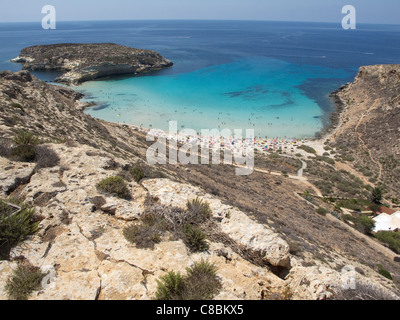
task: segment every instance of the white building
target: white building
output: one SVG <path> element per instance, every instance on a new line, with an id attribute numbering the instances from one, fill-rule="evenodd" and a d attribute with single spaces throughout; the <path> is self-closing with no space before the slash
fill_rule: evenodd
<path id="1" fill-rule="evenodd" d="M 379 215 L 372 219 L 375 221 L 375 227 L 373 230 L 374 232 L 383 231 L 396 231 L 398 228 L 400 231 L 400 211 L 398 211 L 392 214 L 383 213 Z"/>

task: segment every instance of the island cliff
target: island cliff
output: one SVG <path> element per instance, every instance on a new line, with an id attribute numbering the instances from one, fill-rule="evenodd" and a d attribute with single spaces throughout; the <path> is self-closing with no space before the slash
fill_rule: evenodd
<path id="1" fill-rule="evenodd" d="M 23 64 L 23 69 L 31 71 L 57 71 L 65 73 L 56 79 L 57 82 L 68 84 L 77 84 L 103 77 L 130 74 L 140 74 L 170 67 L 174 64 L 163 57 L 158 53 L 153 51 L 132 48 L 111 43 L 96 43 L 92 44 L 65 44 L 41 45 L 25 48 L 21 51 L 20 56 L 10 61 Z"/>

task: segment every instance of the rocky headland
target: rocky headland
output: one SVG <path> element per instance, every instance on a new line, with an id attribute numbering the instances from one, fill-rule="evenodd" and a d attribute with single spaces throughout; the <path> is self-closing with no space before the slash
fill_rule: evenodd
<path id="1" fill-rule="evenodd" d="M 400 133 L 399 129 L 400 119 L 400 65 L 376 65 L 361 67 L 353 83 L 348 84 L 340 88 L 333 96 L 340 110 L 337 114 L 337 120 L 338 126 L 330 133 L 330 145 L 337 150 L 351 167 L 376 185 L 382 184 L 385 189 L 393 198 L 397 198 L 400 185 Z"/>
<path id="2" fill-rule="evenodd" d="M 21 49 L 20 56 L 10 61 L 23 64 L 23 69 L 31 71 L 55 71 L 64 73 L 55 81 L 71 85 L 75 85 L 87 81 L 110 76 L 132 74 L 140 74 L 170 67 L 174 64 L 163 57 L 158 53 L 153 51 L 132 48 L 111 43 L 75 44 L 67 44 L 41 45 Z"/>
<path id="3" fill-rule="evenodd" d="M 34 206 L 39 229 L 23 241 L 12 247 L 8 258 L 0 262 L 0 299 L 8 299 L 6 284 L 22 260 L 38 268 L 54 271 L 46 285 L 30 295 L 29 299 L 97 299 L 101 300 L 154 299 L 157 289 L 157 280 L 171 271 L 185 273 L 186 268 L 203 259 L 214 263 L 221 286 L 214 299 L 296 299 L 301 300 L 339 298 L 343 296 L 342 284 L 349 280 L 349 270 L 343 267 L 352 265 L 352 276 L 360 287 L 380 293 L 380 297 L 395 298 L 398 293 L 396 283 L 381 276 L 375 269 L 376 264 L 382 264 L 398 279 L 400 268 L 393 259 L 352 233 L 336 220 L 316 213 L 315 206 L 298 196 L 305 188 L 301 181 L 291 181 L 284 177 L 267 175 L 257 172 L 249 177 L 236 177 L 232 166 L 168 166 L 150 167 L 144 162 L 148 144 L 144 135 L 130 127 L 94 119 L 83 112 L 85 105 L 79 102 L 81 95 L 70 89 L 45 83 L 24 70 L 16 73 L 0 71 L 0 193 L 2 199 L 16 199 Z M 128 241 L 125 230 L 136 225 L 143 226 L 143 220 L 150 212 L 165 220 L 184 221 L 187 214 L 187 203 L 197 199 L 208 203 L 211 213 L 201 230 L 207 235 L 205 249 L 194 252 L 179 232 L 179 223 L 172 229 L 154 231 L 150 246 Z M 16 148 L 16 136 L 22 131 L 31 133 L 40 139 L 38 155 L 30 161 L 23 161 L 12 156 Z M 98 186 L 105 178 L 120 176 L 126 183 L 125 198 L 100 191 Z M 145 168 L 139 179 L 132 179 L 130 168 Z"/>

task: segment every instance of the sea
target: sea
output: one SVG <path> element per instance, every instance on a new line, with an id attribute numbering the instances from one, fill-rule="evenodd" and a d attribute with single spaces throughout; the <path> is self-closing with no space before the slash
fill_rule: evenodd
<path id="1" fill-rule="evenodd" d="M 40 23 L 0 23 L 0 70 L 18 71 L 23 67 L 19 64 L 11 63 L 10 59 L 17 57 L 22 48 L 34 45 L 62 43 L 93 43 L 110 42 L 137 48 L 155 50 L 174 63 L 174 67 L 142 75 L 121 76 L 90 81 L 72 88 L 85 94 L 82 101 L 96 103 L 86 113 L 103 120 L 168 131 L 170 121 L 177 121 L 179 130 L 192 128 L 198 132 L 204 129 L 254 130 L 256 136 L 263 138 L 298 139 L 312 138 L 330 124 L 330 115 L 337 110 L 329 94 L 344 84 L 353 81 L 360 66 L 378 64 L 400 64 L 400 25 L 380 25 L 358 24 L 356 30 L 343 30 L 340 23 L 278 22 L 266 21 L 208 21 L 202 20 L 152 21 L 90 21 L 58 22 L 56 30 L 43 30 Z M 40 79 L 52 83 L 58 73 L 33 72 Z"/>

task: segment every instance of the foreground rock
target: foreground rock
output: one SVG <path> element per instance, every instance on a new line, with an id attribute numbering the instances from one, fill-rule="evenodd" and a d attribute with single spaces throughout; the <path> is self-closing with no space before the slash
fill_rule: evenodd
<path id="1" fill-rule="evenodd" d="M 287 243 L 279 237 L 277 233 L 265 226 L 258 224 L 242 212 L 231 206 L 225 205 L 218 199 L 216 199 L 209 195 L 204 196 L 199 188 L 193 187 L 185 184 L 175 183 L 165 179 L 160 179 L 156 180 L 146 180 L 143 184 L 152 196 L 156 197 L 165 205 L 185 208 L 187 202 L 195 199 L 201 195 L 204 200 L 209 203 L 212 210 L 214 218 L 219 221 L 221 230 L 233 239 L 247 248 L 254 251 L 261 252 L 266 263 L 268 263 L 274 266 L 289 267 L 290 263 L 289 252 L 289 247 Z"/>
<path id="2" fill-rule="evenodd" d="M 147 50 L 137 49 L 110 43 L 98 43 L 94 44 L 66 44 L 44 45 L 35 46 L 26 48 L 21 51 L 20 56 L 12 60 L 12 62 L 23 63 L 25 70 L 36 71 L 57 71 L 65 73 L 55 81 L 68 84 L 77 84 L 102 77 L 127 74 L 138 74 L 158 70 L 172 66 L 172 62 L 164 58 L 156 52 Z"/>
<path id="3" fill-rule="evenodd" d="M 134 199 L 127 201 L 99 193 L 95 186 L 101 179 L 118 173 L 118 168 L 109 169 L 106 165 L 112 159 L 122 166 L 126 164 L 124 160 L 105 155 L 94 155 L 95 149 L 82 145 L 71 147 L 55 144 L 49 145 L 60 158 L 60 165 L 50 168 L 45 168 L 35 171 L 30 178 L 14 195 L 21 197 L 36 205 L 37 212 L 42 218 L 38 233 L 12 250 L 12 258 L 22 256 L 35 266 L 40 266 L 44 270 L 52 270 L 44 287 L 32 295 L 31 299 L 49 300 L 60 299 L 86 300 L 101 299 L 152 299 L 157 289 L 157 279 L 170 270 L 183 272 L 194 262 L 203 258 L 215 263 L 223 287 L 217 299 L 261 299 L 262 292 L 279 291 L 285 287 L 283 280 L 272 273 L 268 269 L 253 265 L 220 243 L 210 242 L 209 251 L 201 253 L 191 253 L 182 241 L 165 241 L 157 244 L 153 250 L 138 248 L 124 238 L 123 229 L 139 217 L 145 209 L 145 199 L 149 191 L 134 182 L 128 184 Z M 144 182 L 148 188 L 152 185 L 163 186 L 184 203 L 191 198 L 191 186 L 178 185 L 167 179 L 155 179 Z M 6 280 L 17 265 L 3 261 L 0 265 L 1 272 L 0 287 L 4 286 Z M 198 189 L 198 194 L 211 203 L 216 217 L 223 213 L 218 208 L 219 202 Z M 94 198 L 103 198 L 102 207 L 96 207 L 93 203 Z M 116 207 L 114 213 L 104 210 L 107 203 Z M 0 289 L 0 299 L 7 299 L 6 291 Z M 9 161 L 8 166 L 18 168 L 18 163 Z M 234 237 L 236 230 L 230 230 L 230 234 Z M 182 188 L 189 191 L 185 194 L 181 192 Z M 238 215 L 246 216 L 237 210 Z M 269 245 L 267 237 L 264 244 Z M 271 238 L 271 231 L 266 234 Z M 275 241 L 280 238 L 275 234 Z M 260 241 L 263 235 L 259 233 Z"/>

